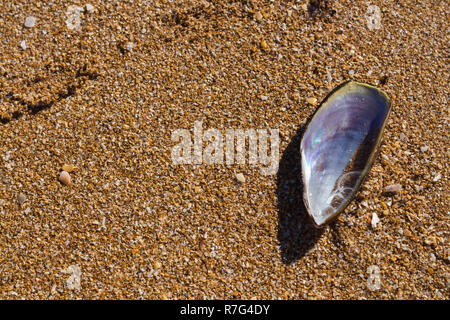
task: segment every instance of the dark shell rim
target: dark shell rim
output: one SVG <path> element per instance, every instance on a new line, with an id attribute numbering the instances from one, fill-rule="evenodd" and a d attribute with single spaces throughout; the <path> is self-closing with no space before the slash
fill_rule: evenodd
<path id="1" fill-rule="evenodd" d="M 341 207 L 341 209 L 337 210 L 334 214 L 325 220 L 322 224 L 318 225 L 310 212 L 308 201 L 305 197 L 306 191 L 306 184 L 304 179 L 303 166 L 301 171 L 303 186 L 303 202 L 307 210 L 309 216 L 316 228 L 323 228 L 338 217 L 348 206 L 353 200 L 359 190 L 372 166 L 379 152 L 386 124 L 391 111 L 392 101 L 391 97 L 387 93 L 373 85 L 366 83 L 349 80 L 340 84 L 327 94 L 316 109 L 305 125 L 300 141 L 300 160 L 301 162 L 302 150 L 302 143 L 304 135 L 307 131 L 310 124 L 324 104 L 325 104 L 332 95 L 347 85 L 352 84 L 356 84 L 374 89 L 385 97 L 387 101 L 388 110 L 379 133 L 374 147 L 358 180 L 352 190 L 352 192 L 348 198 Z"/>

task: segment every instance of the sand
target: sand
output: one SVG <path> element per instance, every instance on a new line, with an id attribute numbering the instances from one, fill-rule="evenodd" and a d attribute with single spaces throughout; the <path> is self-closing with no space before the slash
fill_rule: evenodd
<path id="1" fill-rule="evenodd" d="M 448 46 L 448 6 L 446 1 L 230 1 L 72 1 L 6 1 L 0 3 L 0 299 L 425 299 L 449 299 L 449 237 Z M 393 108 L 380 153 L 356 198 L 334 224 L 319 230 L 313 227 L 302 204 L 298 149 L 300 132 L 325 95 L 337 85 L 349 79 L 375 84 L 393 98 Z M 259 166 L 215 164 L 174 165 L 171 158 L 173 130 L 194 128 L 194 121 L 202 121 L 203 129 L 215 128 L 223 132 L 228 128 L 279 128 L 280 138 L 280 158 L 278 174 L 262 175 Z M 58 182 L 61 172 L 71 164 L 71 185 Z M 401 184 L 401 191 L 394 195 L 383 193 L 387 185 Z M 27 16 L 36 18 L 33 26 L 24 26 Z M 379 221 L 371 223 L 375 213 Z"/>

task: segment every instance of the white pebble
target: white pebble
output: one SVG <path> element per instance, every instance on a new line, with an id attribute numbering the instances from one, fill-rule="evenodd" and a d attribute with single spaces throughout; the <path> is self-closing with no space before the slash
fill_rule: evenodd
<path id="1" fill-rule="evenodd" d="M 59 181 L 63 184 L 66 185 L 70 185 L 71 183 L 71 178 L 68 172 L 64 171 L 62 171 L 59 177 Z"/>
<path id="2" fill-rule="evenodd" d="M 348 75 L 354 75 L 355 73 L 355 71 L 351 69 L 351 71 L 350 69 L 348 73 L 350 74 Z"/>
<path id="3" fill-rule="evenodd" d="M 25 40 L 23 40 L 22 42 L 21 40 L 20 47 L 24 50 L 28 49 L 27 48 Z"/>
<path id="4" fill-rule="evenodd" d="M 327 80 L 328 82 L 332 82 L 333 79 L 331 74 L 329 70 L 327 70 Z"/>
<path id="5" fill-rule="evenodd" d="M 80 7 L 75 5 L 71 5 L 67 7 L 66 14 L 67 18 L 66 21 L 66 25 L 69 30 L 73 30 L 80 31 L 81 29 L 81 19 L 80 15 L 82 11 L 83 13 L 83 8 Z"/>
<path id="6" fill-rule="evenodd" d="M 34 26 L 36 22 L 36 18 L 32 16 L 30 16 L 26 18 L 24 25 L 25 27 L 30 28 L 34 27 Z"/>
<path id="7" fill-rule="evenodd" d="M 373 229 L 375 229 L 380 221 L 380 220 L 375 212 L 372 214 L 371 225 Z"/>
<path id="8" fill-rule="evenodd" d="M 245 183 L 245 178 L 243 174 L 242 173 L 238 173 L 237 175 L 236 173 L 236 178 L 238 182 L 243 183 Z"/>
<path id="9" fill-rule="evenodd" d="M 260 97 L 262 101 L 265 101 L 269 98 L 267 96 L 263 95 Z"/>
<path id="10" fill-rule="evenodd" d="M 436 256 L 432 253 L 430 253 L 430 260 L 433 262 L 437 261 L 436 260 Z"/>
<path id="11" fill-rule="evenodd" d="M 87 12 L 93 12 L 95 8 L 94 7 L 94 6 L 90 4 L 86 4 L 85 7 Z"/>

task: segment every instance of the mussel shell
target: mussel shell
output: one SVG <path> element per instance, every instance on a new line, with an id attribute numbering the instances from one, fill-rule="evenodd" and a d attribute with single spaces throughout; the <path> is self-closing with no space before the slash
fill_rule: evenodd
<path id="1" fill-rule="evenodd" d="M 303 197 L 305 205 L 316 227 L 323 227 L 338 216 L 349 204 L 360 187 L 374 160 L 381 142 L 384 129 L 390 110 L 391 101 L 387 94 L 371 85 L 352 81 L 348 81 L 335 88 L 323 101 L 307 125 L 301 140 L 300 148 L 302 167 L 302 173 L 304 192 Z"/>

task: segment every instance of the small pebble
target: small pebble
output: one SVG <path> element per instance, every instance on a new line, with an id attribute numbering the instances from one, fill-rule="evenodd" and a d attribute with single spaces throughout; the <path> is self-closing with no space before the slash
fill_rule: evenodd
<path id="1" fill-rule="evenodd" d="M 20 47 L 24 50 L 28 49 L 27 48 L 25 40 L 23 40 L 22 42 L 21 40 Z"/>
<path id="2" fill-rule="evenodd" d="M 436 182 L 441 179 L 441 174 L 436 174 L 438 175 L 435 175 L 434 179 L 433 177 L 433 182 Z"/>
<path id="3" fill-rule="evenodd" d="M 66 21 L 66 25 L 69 30 L 73 30 L 80 31 L 81 29 L 81 18 L 80 13 L 83 12 L 83 8 L 80 7 L 75 5 L 71 5 L 67 7 L 66 14 L 67 18 Z"/>
<path id="4" fill-rule="evenodd" d="M 64 171 L 62 171 L 59 177 L 59 181 L 63 184 L 66 185 L 70 185 L 71 183 L 71 178 L 68 172 Z"/>
<path id="5" fill-rule="evenodd" d="M 245 183 L 246 180 L 243 174 L 242 173 L 238 173 L 237 175 L 236 173 L 236 178 L 238 182 L 243 183 Z"/>
<path id="6" fill-rule="evenodd" d="M 261 22 L 263 19 L 263 15 L 262 17 L 261 11 L 260 13 L 259 11 L 255 13 L 255 19 L 259 22 Z"/>
<path id="7" fill-rule="evenodd" d="M 379 219 L 377 214 L 374 212 L 372 215 L 371 221 L 371 225 L 373 229 L 375 229 L 380 221 L 380 219 Z"/>
<path id="8" fill-rule="evenodd" d="M 308 98 L 307 100 L 308 104 L 315 105 L 316 105 L 317 101 L 317 99 L 315 98 Z"/>
<path id="9" fill-rule="evenodd" d="M 27 200 L 25 195 L 22 193 L 20 193 L 17 198 L 18 203 L 21 205 Z"/>
<path id="10" fill-rule="evenodd" d="M 355 73 L 355 71 L 351 69 L 351 71 L 350 69 L 348 73 L 350 74 L 348 75 L 354 75 Z"/>
<path id="11" fill-rule="evenodd" d="M 390 185 L 385 188 L 384 193 L 387 195 L 394 195 L 398 194 L 402 190 L 402 186 L 399 184 L 392 184 L 394 185 Z"/>
<path id="12" fill-rule="evenodd" d="M 425 152 L 429 150 L 429 146 L 424 146 L 423 147 L 422 146 L 420 150 L 422 151 L 420 152 Z"/>
<path id="13" fill-rule="evenodd" d="M 268 100 L 268 97 L 264 95 L 263 95 L 260 97 L 262 101 L 264 101 Z"/>
<path id="14" fill-rule="evenodd" d="M 333 79 L 331 74 L 329 70 L 327 70 L 327 81 L 331 83 Z"/>
<path id="15" fill-rule="evenodd" d="M 269 47 L 267 43 L 264 39 L 262 39 L 260 44 L 262 49 L 265 50 L 267 50 Z"/>
<path id="16" fill-rule="evenodd" d="M 27 17 L 24 24 L 25 27 L 30 28 L 34 27 L 36 22 L 36 18 L 32 16 L 28 17 Z"/>
<path id="17" fill-rule="evenodd" d="M 94 6 L 90 4 L 86 4 L 85 7 L 87 12 L 93 12 L 95 10 Z"/>

